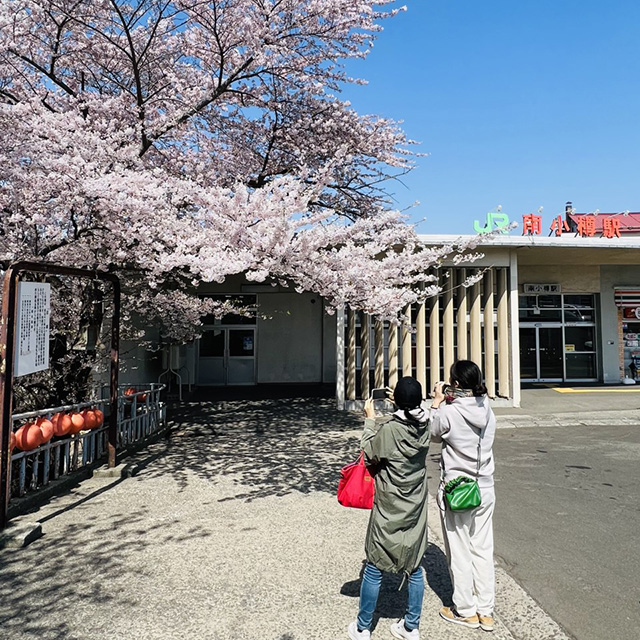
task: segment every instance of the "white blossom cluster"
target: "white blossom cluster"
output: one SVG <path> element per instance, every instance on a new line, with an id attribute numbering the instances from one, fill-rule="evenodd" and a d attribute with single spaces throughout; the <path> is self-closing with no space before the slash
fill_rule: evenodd
<path id="1" fill-rule="evenodd" d="M 395 122 L 374 116 L 361 116 L 337 96 L 344 82 L 361 82 L 344 76 L 344 59 L 365 57 L 382 21 L 400 11 L 391 0 L 94 0 L 5 0 L 0 6 L 0 254 L 2 263 L 28 258 L 115 272 L 122 276 L 126 317 L 140 316 L 173 341 L 185 341 L 197 334 L 203 313 L 227 313 L 228 309 L 197 297 L 200 282 L 223 282 L 229 275 L 245 273 L 250 280 L 283 283 L 324 296 L 330 308 L 346 305 L 394 319 L 406 304 L 438 292 L 429 274 L 447 255 L 461 254 L 467 246 L 420 247 L 413 229 L 401 214 L 390 210 L 383 182 L 412 168 L 411 145 Z"/>

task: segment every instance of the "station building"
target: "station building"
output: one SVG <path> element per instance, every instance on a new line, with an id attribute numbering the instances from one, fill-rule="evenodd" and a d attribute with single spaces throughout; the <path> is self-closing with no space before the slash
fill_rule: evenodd
<path id="1" fill-rule="evenodd" d="M 490 395 L 499 403 L 519 406 L 521 385 L 530 382 L 629 384 L 640 378 L 640 238 L 630 220 L 624 232 L 606 238 L 601 231 L 585 237 L 576 232 L 582 214 L 567 212 L 566 224 L 570 231 L 554 237 L 493 235 L 477 248 L 485 256 L 465 268 L 444 264 L 434 273 L 443 288 L 440 295 L 404 310 L 413 325 L 397 327 L 359 312 L 344 311 L 328 316 L 320 296 L 246 281 L 239 277 L 202 290 L 202 295 L 230 296 L 257 307 L 258 313 L 247 317 L 233 316 L 207 322 L 200 340 L 164 351 L 163 357 L 140 354 L 122 376 L 131 382 L 154 381 L 162 374 L 196 387 L 249 385 L 334 385 L 337 405 L 350 409 L 359 405 L 371 388 L 394 384 L 400 375 L 415 375 L 427 390 L 448 377 L 448 369 L 455 358 L 469 358 L 481 364 Z M 440 245 L 457 240 L 459 236 L 420 236 L 424 244 Z M 467 289 L 461 284 L 472 274 L 480 279 Z M 594 219 L 601 224 L 603 216 Z"/>

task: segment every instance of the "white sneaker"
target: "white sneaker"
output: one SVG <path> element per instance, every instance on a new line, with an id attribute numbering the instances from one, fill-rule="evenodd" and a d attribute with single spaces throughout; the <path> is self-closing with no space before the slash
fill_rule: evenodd
<path id="1" fill-rule="evenodd" d="M 348 635 L 351 640 L 370 640 L 371 636 L 370 631 L 366 629 L 358 632 L 357 624 L 356 620 L 355 622 L 350 623 L 348 629 Z"/>
<path id="2" fill-rule="evenodd" d="M 414 629 L 408 632 L 404 624 L 404 617 L 398 621 L 391 624 L 390 629 L 391 634 L 396 638 L 403 640 L 419 640 L 419 633 L 418 629 Z"/>

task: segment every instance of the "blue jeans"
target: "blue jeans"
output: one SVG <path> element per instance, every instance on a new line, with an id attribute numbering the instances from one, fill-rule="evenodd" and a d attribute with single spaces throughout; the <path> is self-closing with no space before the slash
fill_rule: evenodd
<path id="1" fill-rule="evenodd" d="M 371 629 L 373 617 L 377 602 L 382 578 L 382 572 L 372 564 L 367 562 L 363 574 L 360 593 L 360 604 L 357 622 L 358 630 Z M 405 626 L 409 631 L 419 627 L 424 591 L 424 577 L 422 568 L 418 567 L 410 576 L 408 582 L 408 600 L 406 612 L 404 618 Z"/>

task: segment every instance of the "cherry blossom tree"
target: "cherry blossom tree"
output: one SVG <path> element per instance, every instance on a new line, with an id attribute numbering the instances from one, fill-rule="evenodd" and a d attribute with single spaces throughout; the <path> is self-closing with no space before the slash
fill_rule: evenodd
<path id="1" fill-rule="evenodd" d="M 198 285 L 243 273 L 251 280 L 281 282 L 322 295 L 333 309 L 344 304 L 394 319 L 405 304 L 437 291 L 428 270 L 450 254 L 460 256 L 466 245 L 423 248 L 403 215 L 391 209 L 385 184 L 412 168 L 411 143 L 394 121 L 357 113 L 338 95 L 346 82 L 360 82 L 346 76 L 343 65 L 347 59 L 365 57 L 382 23 L 403 9 L 388 0 L 4 0 L 0 14 L 0 260 L 35 259 L 118 272 L 123 278 L 127 314 L 139 314 L 145 322 L 161 322 L 167 339 L 185 340 L 197 333 L 201 315 L 227 310 L 196 294 Z"/>

